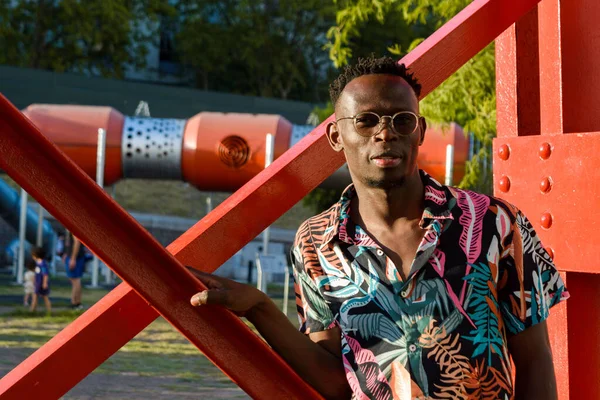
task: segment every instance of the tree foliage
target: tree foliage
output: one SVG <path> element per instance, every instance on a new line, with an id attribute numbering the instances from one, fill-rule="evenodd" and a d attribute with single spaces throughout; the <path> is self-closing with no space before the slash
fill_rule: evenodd
<path id="1" fill-rule="evenodd" d="M 177 37 L 177 50 L 181 59 L 196 78 L 197 86 L 207 89 L 278 98 L 320 101 L 325 94 L 324 88 L 331 65 L 327 53 L 323 48 L 326 42 L 324 31 L 333 23 L 335 12 L 333 1 L 309 0 L 182 0 L 178 3 L 179 15 L 186 17 L 181 20 L 181 29 Z"/>
<path id="2" fill-rule="evenodd" d="M 491 193 L 491 167 L 489 147 L 496 131 L 494 45 L 490 45 L 449 78 L 421 102 L 422 112 L 430 121 L 440 123 L 456 122 L 475 137 L 480 145 L 472 160 L 467 163 L 465 176 L 459 186 Z M 330 56 L 337 67 L 345 65 L 358 55 L 355 46 L 357 38 L 367 34 L 373 24 L 385 22 L 391 15 L 404 21 L 399 23 L 412 27 L 411 32 L 416 35 L 407 45 L 406 37 L 399 37 L 398 42 L 387 47 L 388 52 L 400 58 L 419 44 L 434 29 L 438 28 L 469 4 L 471 0 L 451 0 L 445 1 L 427 0 L 339 0 L 340 9 L 337 14 L 336 23 L 328 32 Z M 380 39 L 385 42 L 390 37 Z M 423 32 L 428 34 L 419 36 Z"/>
<path id="3" fill-rule="evenodd" d="M 144 67 L 148 45 L 155 39 L 160 17 L 174 12 L 166 0 L 0 0 L 0 64 L 4 64 L 57 71 L 72 71 L 108 77 L 123 78 L 127 67 L 138 68 Z"/>

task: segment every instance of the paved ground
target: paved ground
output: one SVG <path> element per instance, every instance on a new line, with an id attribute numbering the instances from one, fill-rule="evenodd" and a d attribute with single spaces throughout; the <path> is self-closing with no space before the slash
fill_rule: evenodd
<path id="1" fill-rule="evenodd" d="M 134 372 L 125 372 L 117 374 L 105 374 L 94 372 L 87 377 L 65 395 L 63 399 L 81 400 L 102 399 L 152 400 L 167 399 L 250 399 L 245 393 L 224 376 L 220 377 L 209 376 L 205 379 L 198 380 L 143 376 Z M 0 377 L 2 377 L 29 355 L 33 351 L 29 349 L 5 349 L 0 349 L 2 355 L 0 362 Z"/>

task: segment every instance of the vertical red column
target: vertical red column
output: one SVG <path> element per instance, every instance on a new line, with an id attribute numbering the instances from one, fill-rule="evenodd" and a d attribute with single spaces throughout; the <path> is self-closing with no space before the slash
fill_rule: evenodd
<path id="1" fill-rule="evenodd" d="M 598 225 L 588 217 L 598 209 L 597 199 L 600 189 L 595 171 L 600 160 L 600 113 L 596 111 L 600 100 L 600 32 L 594 19 L 600 12 L 600 3 L 596 0 L 543 0 L 537 8 L 504 33 L 496 42 L 498 136 L 494 144 L 494 177 L 496 194 L 516 204 L 526 213 L 561 272 L 572 298 L 553 309 L 548 321 L 560 399 L 600 399 L 600 264 L 591 245 L 598 236 Z"/>
<path id="2" fill-rule="evenodd" d="M 597 19 L 600 14 L 600 2 L 596 0 L 570 0 L 559 3 L 560 23 L 560 45 L 562 73 L 562 93 L 563 131 L 570 138 L 575 136 L 570 133 L 576 133 L 590 136 L 589 132 L 600 132 L 600 113 L 598 109 L 600 102 L 600 30 Z M 568 272 L 569 289 L 573 294 L 567 305 L 569 352 L 569 366 L 570 394 L 572 399 L 600 399 L 600 302 L 597 297 L 600 292 L 600 264 L 596 257 L 589 258 L 582 254 L 583 258 L 572 262 L 590 263 L 595 273 Z M 598 197 L 591 192 L 599 185 L 592 175 L 588 175 L 586 186 L 589 185 L 591 190 L 585 187 L 576 188 L 586 194 L 590 202 L 598 204 Z M 600 161 L 600 155 L 595 152 L 588 155 L 586 160 L 580 161 L 595 169 Z M 588 240 L 595 241 L 599 235 L 592 224 L 578 228 L 589 231 Z M 568 179 L 572 172 L 566 171 L 563 179 Z M 582 212 L 574 209 L 573 213 Z"/>

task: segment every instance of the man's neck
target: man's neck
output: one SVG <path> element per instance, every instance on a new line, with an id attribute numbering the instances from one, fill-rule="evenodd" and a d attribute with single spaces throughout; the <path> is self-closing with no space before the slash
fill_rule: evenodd
<path id="1" fill-rule="evenodd" d="M 389 189 L 385 189 L 369 187 L 363 184 L 355 184 L 357 199 L 352 206 L 351 217 L 357 222 L 361 220 L 367 224 L 385 225 L 392 227 L 396 222 L 420 220 L 423 212 L 424 187 L 418 170 L 413 175 L 407 178 L 403 185 Z"/>

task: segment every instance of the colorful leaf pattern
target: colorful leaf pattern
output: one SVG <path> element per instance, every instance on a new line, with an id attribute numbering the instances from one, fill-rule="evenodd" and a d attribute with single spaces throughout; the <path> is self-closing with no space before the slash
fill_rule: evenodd
<path id="1" fill-rule="evenodd" d="M 306 221 L 298 231 L 295 247 L 292 253 L 298 310 L 302 331 L 308 333 L 338 326 L 342 332 L 343 365 L 355 399 L 510 399 L 513 395 L 510 361 L 506 343 L 509 337 L 545 320 L 551 307 L 569 297 L 564 284 L 528 220 L 513 206 L 498 199 L 441 185 L 421 171 L 425 189 L 425 208 L 420 226 L 426 231 L 414 259 L 408 279 L 404 283 L 393 263 L 366 232 L 351 220 L 348 211 L 355 193 L 352 185 L 347 189 L 338 203 L 323 213 Z"/>

